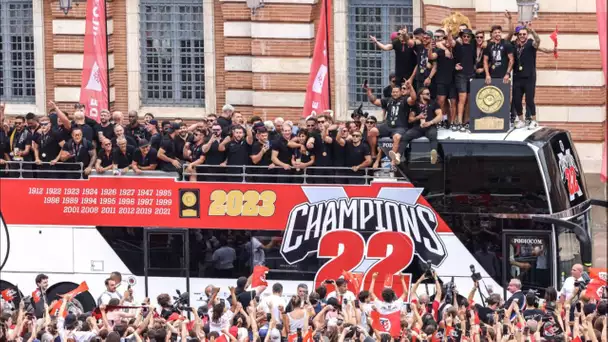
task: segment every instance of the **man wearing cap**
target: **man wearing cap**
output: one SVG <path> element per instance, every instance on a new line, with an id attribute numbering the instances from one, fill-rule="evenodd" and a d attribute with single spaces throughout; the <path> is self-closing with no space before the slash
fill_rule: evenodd
<path id="1" fill-rule="evenodd" d="M 455 87 L 458 94 L 457 115 L 457 120 L 453 121 L 451 126 L 452 130 L 459 130 L 463 131 L 467 129 L 463 124 L 465 107 L 470 91 L 470 81 L 473 77 L 475 73 L 476 46 L 473 40 L 473 32 L 469 29 L 465 29 L 460 33 L 461 42 L 459 41 L 454 48 L 455 73 L 454 78 Z"/>
<path id="2" fill-rule="evenodd" d="M 154 170 L 156 169 L 158 163 L 157 158 L 157 150 L 151 147 L 151 145 L 149 141 L 145 139 L 140 139 L 138 149 L 134 150 L 133 157 L 131 167 L 136 174 L 141 174 L 143 171 Z"/>
<path id="3" fill-rule="evenodd" d="M 395 81 L 394 85 L 400 86 L 404 81 L 410 79 L 415 66 L 416 58 L 413 47 L 413 43 L 410 39 L 406 26 L 403 26 L 399 31 L 396 39 L 393 39 L 391 43 L 385 45 L 379 42 L 376 37 L 370 35 L 370 40 L 383 51 L 395 50 Z"/>
<path id="4" fill-rule="evenodd" d="M 176 123 L 172 123 L 167 129 L 167 134 L 163 138 L 160 149 L 158 151 L 158 156 L 157 156 L 160 161 L 160 169 L 167 172 L 181 172 L 181 161 L 177 157 L 176 145 L 175 140 L 179 130 L 180 125 Z"/>
<path id="5" fill-rule="evenodd" d="M 437 71 L 437 66 L 435 61 L 436 57 L 433 52 L 433 48 L 432 44 L 433 40 L 433 32 L 429 30 L 424 32 L 422 35 L 421 40 L 415 39 L 415 50 L 417 58 L 417 63 L 415 68 L 413 77 L 414 79 L 414 87 L 416 91 L 423 87 L 427 87 L 432 88 L 433 98 L 435 97 L 434 85 L 431 83 Z"/>

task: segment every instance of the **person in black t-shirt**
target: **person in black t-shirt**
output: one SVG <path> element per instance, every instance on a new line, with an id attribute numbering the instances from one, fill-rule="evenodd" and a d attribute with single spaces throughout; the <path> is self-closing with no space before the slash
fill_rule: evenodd
<path id="1" fill-rule="evenodd" d="M 133 159 L 131 167 L 136 174 L 141 174 L 144 172 L 142 171 L 155 170 L 158 164 L 157 157 L 157 149 L 151 148 L 151 144 L 145 139 L 141 139 L 139 143 L 139 148 L 134 151 L 133 155 Z"/>
<path id="2" fill-rule="evenodd" d="M 522 313 L 522 315 L 526 321 L 531 320 L 536 320 L 540 323 L 545 315 L 544 311 L 543 311 L 538 308 L 538 299 L 536 295 L 533 291 L 529 291 L 525 296 L 526 306 Z"/>
<path id="3" fill-rule="evenodd" d="M 205 159 L 204 161 L 204 165 L 208 165 L 212 167 L 197 167 L 198 173 L 219 174 L 225 173 L 225 168 L 219 167 L 226 159 L 225 152 L 219 150 L 219 144 L 221 143 L 222 127 L 216 123 L 211 128 L 211 134 L 206 139 L 203 146 L 203 151 Z M 200 175 L 201 178 L 207 181 L 222 181 L 223 177 L 216 175 Z"/>
<path id="4" fill-rule="evenodd" d="M 112 161 L 114 170 L 118 170 L 122 174 L 126 174 L 129 170 L 131 166 L 133 159 L 133 153 L 135 149 L 133 146 L 128 146 L 127 142 L 125 138 L 119 138 L 117 142 L 117 148 L 114 149 Z"/>
<path id="5" fill-rule="evenodd" d="M 432 80 L 437 72 L 437 66 L 431 57 L 433 54 L 433 35 L 432 31 L 426 31 L 423 35 L 421 41 L 415 40 L 415 50 L 417 58 L 417 63 L 414 72 L 415 73 L 414 78 L 415 81 L 414 86 L 417 91 L 423 87 L 429 87 L 429 90 L 433 88 Z M 432 95 L 434 98 L 434 91 Z"/>
<path id="6" fill-rule="evenodd" d="M 268 174 L 268 169 L 273 169 L 275 165 L 273 164 L 271 159 L 272 155 L 271 143 L 268 136 L 269 134 L 265 127 L 257 129 L 256 137 L 256 141 L 253 143 L 250 156 L 251 164 L 257 166 L 266 168 L 253 168 L 251 173 L 258 174 Z M 267 182 L 271 180 L 267 177 L 252 177 L 252 181 L 257 182 Z"/>
<path id="7" fill-rule="evenodd" d="M 491 84 L 491 80 L 494 78 L 502 78 L 504 83 L 509 83 L 514 63 L 513 47 L 511 43 L 502 38 L 502 26 L 496 25 L 491 28 L 492 41 L 490 40 L 484 52 L 484 59 L 485 81 L 486 84 Z"/>
<path id="8" fill-rule="evenodd" d="M 228 104 L 227 104 L 223 106 L 222 110 L 222 114 L 217 118 L 217 122 L 222 128 L 222 136 L 225 137 L 229 135 L 231 130 L 232 122 L 232 116 L 235 110 L 233 106 Z"/>
<path id="9" fill-rule="evenodd" d="M 437 149 L 438 145 L 437 136 L 437 124 L 441 121 L 442 117 L 441 109 L 436 102 L 432 101 L 430 91 L 428 88 L 421 88 L 418 93 L 418 101 L 413 107 L 409 117 L 409 122 L 414 126 L 406 132 L 405 137 L 402 143 L 404 149 L 413 140 L 425 136 L 429 140 L 431 149 L 431 163 L 434 164 L 437 162 Z"/>
<path id="10" fill-rule="evenodd" d="M 158 151 L 158 156 L 157 156 L 160 161 L 159 165 L 161 170 L 168 172 L 181 172 L 182 166 L 182 162 L 177 157 L 176 145 L 175 140 L 178 133 L 179 128 L 179 124 L 174 123 L 167 129 L 167 133 L 162 140 L 160 149 Z"/>
<path id="11" fill-rule="evenodd" d="M 97 157 L 95 169 L 98 174 L 102 174 L 113 169 L 113 146 L 111 141 L 104 138 L 101 143 L 101 149 L 97 153 Z"/>
<path id="12" fill-rule="evenodd" d="M 364 85 L 364 89 L 366 89 L 369 101 L 374 105 L 382 107 L 386 113 L 385 122 L 377 127 L 370 130 L 368 142 L 372 151 L 375 151 L 377 144 L 377 137 L 391 137 L 393 140 L 393 149 L 389 152 L 392 165 L 397 165 L 401 163 L 401 157 L 406 148 L 400 148 L 402 138 L 405 134 L 409 126 L 408 121 L 408 116 L 410 111 L 410 107 L 415 104 L 416 98 L 416 94 L 410 83 L 407 82 L 402 86 L 408 89 L 406 93 L 402 93 L 401 89 L 398 87 L 393 88 L 392 94 L 391 98 L 379 100 L 375 98 L 370 89 Z"/>
<path id="13" fill-rule="evenodd" d="M 392 89 L 392 88 L 396 86 L 396 77 L 394 72 L 391 72 L 389 76 L 389 85 L 388 85 L 384 88 L 383 89 L 382 93 L 382 97 L 385 98 L 391 97 Z"/>
<path id="14" fill-rule="evenodd" d="M 437 46 L 434 50 L 434 55 L 436 55 L 437 71 L 435 78 L 437 97 L 437 101 L 443 113 L 449 113 L 449 122 L 453 123 L 456 115 L 456 103 L 457 93 L 454 82 L 455 66 L 454 52 L 453 49 L 455 42 L 450 35 L 446 35 L 446 31 L 442 29 L 436 30 L 434 38 Z"/>
<path id="15" fill-rule="evenodd" d="M 132 110 L 128 112 L 129 125 L 126 128 L 126 135 L 132 137 L 137 142 L 143 139 L 148 139 L 149 137 L 144 125 L 139 124 L 138 117 L 138 111 Z"/>
<path id="16" fill-rule="evenodd" d="M 82 163 L 84 168 L 84 176 L 88 176 L 91 172 L 96 162 L 96 156 L 93 144 L 83 138 L 83 133 L 81 129 L 75 126 L 72 130 L 72 139 L 64 144 L 61 152 L 58 157 L 62 162 L 71 163 Z M 79 170 L 80 166 L 65 165 L 63 169 L 74 170 Z M 67 178 L 80 178 L 80 175 L 73 173 L 66 174 Z"/>
<path id="17" fill-rule="evenodd" d="M 465 114 L 465 107 L 469 98 L 470 88 L 470 80 L 474 77 L 475 71 L 475 52 L 476 46 L 473 40 L 473 33 L 470 29 L 465 29 L 461 32 L 459 40 L 454 48 L 455 71 L 454 80 L 456 90 L 458 94 L 457 114 L 457 118 L 453 123 L 452 121 L 451 129 L 465 131 L 467 127 L 463 126 Z M 481 50 L 478 56 L 481 58 L 483 50 Z"/>
<path id="18" fill-rule="evenodd" d="M 203 150 L 205 139 L 205 135 L 202 129 L 196 129 L 193 134 L 192 142 L 187 143 L 184 151 L 185 153 L 184 157 L 189 163 L 186 169 L 186 173 L 190 175 L 190 181 L 196 181 L 199 177 L 194 173 L 200 173 L 198 165 L 204 164 L 205 159 L 204 150 Z"/>
<path id="19" fill-rule="evenodd" d="M 272 142 L 271 150 L 272 149 L 271 159 L 275 166 L 275 172 L 279 175 L 292 175 L 292 166 L 291 166 L 293 150 L 289 145 L 292 137 L 292 129 L 291 125 L 284 123 L 281 129 L 281 136 Z M 292 179 L 289 177 L 279 177 L 278 182 L 281 183 L 291 183 Z"/>
<path id="20" fill-rule="evenodd" d="M 312 145 L 307 142 L 310 137 L 312 133 L 304 130 L 300 130 L 297 135 L 295 139 L 301 146 L 293 150 L 292 160 L 292 164 L 295 169 L 294 174 L 301 176 L 304 174 L 304 170 L 309 167 L 314 165 L 315 161 L 315 147 L 314 142 Z M 298 183 L 302 183 L 303 179 L 301 178 L 297 178 L 294 180 Z M 316 119 L 314 127 L 316 128 Z M 320 143 L 321 138 L 318 138 Z"/>
<path id="21" fill-rule="evenodd" d="M 416 56 L 413 48 L 414 46 L 413 41 L 411 40 L 407 31 L 407 27 L 403 26 L 398 33 L 398 37 L 389 44 L 384 45 L 378 41 L 376 37 L 370 36 L 371 41 L 377 45 L 381 49 L 385 51 L 395 50 L 395 81 L 394 85 L 399 86 L 402 84 L 404 79 L 408 81 L 411 77 L 415 67 L 416 61 Z"/>
<path id="22" fill-rule="evenodd" d="M 352 178 L 346 178 L 346 183 L 351 184 L 365 184 L 366 181 L 364 177 L 366 172 L 365 168 L 371 166 L 372 162 L 369 145 L 362 142 L 362 132 L 353 132 L 351 136 L 352 137 L 352 141 L 346 141 L 341 134 L 337 136 L 336 140 L 339 145 L 345 147 L 346 151 L 345 162 L 345 166 L 350 167 L 352 171 L 351 172 L 347 172 L 344 174 Z"/>
<path id="23" fill-rule="evenodd" d="M 100 110 L 100 123 L 97 124 L 95 129 L 97 133 L 98 137 L 97 141 L 101 141 L 105 138 L 111 140 L 115 138 L 114 129 L 114 124 L 110 123 L 111 115 L 108 110 Z"/>
<path id="24" fill-rule="evenodd" d="M 126 139 L 128 145 L 133 147 L 137 147 L 137 143 L 134 138 L 133 138 L 129 136 L 125 135 L 125 130 L 123 126 L 118 124 L 114 125 L 114 137 L 112 140 L 113 146 L 114 148 L 118 147 L 117 142 L 118 139 L 122 138 Z"/>
<path id="25" fill-rule="evenodd" d="M 226 137 L 219 146 L 218 150 L 221 152 L 226 152 L 226 161 L 221 165 L 227 166 L 226 173 L 238 175 L 242 174 L 244 171 L 242 167 L 249 164 L 249 153 L 250 147 L 245 138 L 245 133 L 243 127 L 239 126 L 233 126 L 231 136 Z M 236 176 L 234 177 L 227 178 L 227 181 L 238 182 L 242 181 L 242 176 Z"/>
<path id="26" fill-rule="evenodd" d="M 520 128 L 524 127 L 523 108 L 522 101 L 525 95 L 526 103 L 526 121 L 528 121 L 528 129 L 534 129 L 538 127 L 536 119 L 535 93 L 536 83 L 536 59 L 537 51 L 548 53 L 554 52 L 554 50 L 540 48 L 540 38 L 536 32 L 531 28 L 522 27 L 517 33 L 517 40 L 515 44 L 515 64 L 513 74 L 513 104 L 514 110 L 518 118 L 515 121 L 515 127 Z M 530 34 L 534 39 L 528 38 Z"/>
<path id="27" fill-rule="evenodd" d="M 48 163 L 57 158 L 61 150 L 61 144 L 64 140 L 55 132 L 51 128 L 49 117 L 42 117 L 39 123 L 40 129 L 33 134 L 32 146 L 36 163 L 39 170 L 48 171 L 53 168 L 51 165 L 42 163 Z M 38 178 L 54 178 L 51 172 L 38 172 Z"/>
<path id="28" fill-rule="evenodd" d="M 158 151 L 159 148 L 162 141 L 162 135 L 159 133 L 158 128 L 158 122 L 154 119 L 153 119 L 149 121 L 151 122 L 146 123 L 145 127 L 147 132 L 147 134 L 150 138 L 149 140 L 151 147 Z"/>

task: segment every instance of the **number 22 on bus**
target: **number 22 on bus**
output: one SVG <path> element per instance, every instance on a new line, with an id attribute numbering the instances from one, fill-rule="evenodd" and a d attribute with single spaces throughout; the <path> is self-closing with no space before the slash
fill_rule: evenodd
<path id="1" fill-rule="evenodd" d="M 320 239 L 317 254 L 317 258 L 327 258 L 331 259 L 318 270 L 315 279 L 315 288 L 323 285 L 326 280 L 336 280 L 346 272 L 351 272 L 365 260 L 376 260 L 365 272 L 362 283 L 358 289 L 352 282 L 348 282 L 348 289 L 357 295 L 360 291 L 370 289 L 373 273 L 378 273 L 374 286 L 374 293 L 381 299 L 381 292 L 385 287 L 385 283 L 392 283 L 392 287 L 397 297 L 401 296 L 404 290 L 401 281 L 401 271 L 410 265 L 414 257 L 414 245 L 411 237 L 401 232 L 387 231 L 380 231 L 371 235 L 366 243 L 362 235 L 355 231 L 343 229 L 328 232 Z M 411 282 L 411 274 L 403 274 L 408 292 Z M 335 289 L 333 284 L 325 284 L 329 293 Z"/>

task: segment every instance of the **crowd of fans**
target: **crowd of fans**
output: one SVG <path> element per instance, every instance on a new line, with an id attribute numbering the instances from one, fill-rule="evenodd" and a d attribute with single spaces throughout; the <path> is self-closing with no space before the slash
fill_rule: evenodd
<path id="1" fill-rule="evenodd" d="M 83 312 L 82 305 L 77 303 L 78 293 L 71 292 L 52 301 L 46 297 L 49 282 L 46 274 L 37 275 L 35 291 L 14 306 L 3 300 L 0 318 L 0 341 L 72 342 L 106 341 L 110 342 L 129 341 L 287 341 L 291 342 L 396 341 L 410 342 L 477 341 L 527 342 L 546 341 L 607 342 L 607 300 L 594 300 L 586 295 L 584 285 L 569 286 L 559 293 L 552 287 L 546 289 L 544 299 L 540 299 L 534 291 L 523 293 L 518 279 L 512 279 L 507 288 L 510 297 L 505 301 L 499 294 L 492 293 L 481 303 L 475 303 L 476 292 L 480 290 L 480 284 L 476 278 L 468 297 L 461 296 L 452 282 L 442 284 L 434 271 L 427 271 L 412 285 L 411 293 L 405 292 L 398 297 L 390 286 L 383 288 L 378 298 L 373 288 L 378 274 L 374 274 L 370 289 L 354 293 L 349 290 L 349 281 L 343 277 L 327 281 L 310 293 L 306 284 L 299 284 L 294 296 L 285 296 L 280 281 L 268 288 L 266 282 L 253 287 L 252 276 L 236 279 L 235 287 L 224 289 L 211 285 L 206 287 L 201 307 L 190 307 L 187 294 L 173 298 L 167 293 L 158 295 L 155 305 L 147 298 L 136 301 L 132 287 L 123 282 L 120 273 L 114 271 L 105 282 L 106 290 L 97 298 L 97 307 L 89 312 Z M 420 293 L 419 286 L 426 281 L 435 282 L 434 294 Z M 580 279 L 579 265 L 574 265 L 572 279 Z M 399 318 L 392 321 L 384 316 L 394 312 Z"/>

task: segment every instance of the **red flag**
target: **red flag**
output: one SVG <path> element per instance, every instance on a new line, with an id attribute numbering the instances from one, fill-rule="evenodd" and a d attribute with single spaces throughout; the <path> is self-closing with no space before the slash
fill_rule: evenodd
<path id="1" fill-rule="evenodd" d="M 68 294 L 70 294 L 72 298 L 73 298 L 80 294 L 89 290 L 88 286 L 87 286 L 86 282 L 82 282 L 78 287 L 67 293 L 62 296 L 64 296 Z M 63 299 L 61 299 L 56 301 L 54 305 L 49 309 L 51 315 L 57 315 L 63 303 Z M 63 312 L 63 317 L 67 316 L 67 310 Z"/>
<path id="2" fill-rule="evenodd" d="M 266 276 L 269 270 L 269 268 L 264 266 L 258 265 L 254 267 L 254 268 L 252 276 L 252 281 L 251 286 L 253 287 L 264 286 L 268 286 L 268 283 L 266 279 Z"/>
<path id="3" fill-rule="evenodd" d="M 557 49 L 558 45 L 558 28 L 556 24 L 556 28 L 555 30 L 550 36 L 551 39 L 554 43 L 554 48 Z M 558 53 L 556 49 L 554 52 L 554 56 L 557 60 L 558 57 Z"/>
<path id="4" fill-rule="evenodd" d="M 38 303 L 41 299 L 41 294 L 40 290 L 36 290 L 32 292 L 32 298 L 34 302 L 34 303 Z"/>
<path id="5" fill-rule="evenodd" d="M 347 284 L 348 290 L 349 290 L 354 293 L 357 294 L 359 293 L 361 289 L 361 285 L 363 281 L 363 274 L 361 273 L 353 273 L 349 271 L 343 270 L 342 274 L 348 285 Z"/>
<path id="6" fill-rule="evenodd" d="M 372 327 L 380 332 L 387 333 L 394 337 L 399 336 L 400 332 L 400 311 L 398 310 L 390 313 L 382 314 L 375 310 L 371 312 Z"/>
<path id="7" fill-rule="evenodd" d="M 99 122 L 99 112 L 103 109 L 108 109 L 109 102 L 108 97 L 107 45 L 106 24 L 106 17 L 105 0 L 93 0 L 87 2 L 86 22 L 86 26 L 84 42 L 84 55 L 81 86 L 80 102 L 86 106 L 85 115 Z"/>
<path id="8" fill-rule="evenodd" d="M 11 288 L 8 288 L 0 292 L 1 296 L 5 301 L 9 302 L 14 300 L 14 296 L 16 295 L 16 291 L 15 290 Z"/>
<path id="9" fill-rule="evenodd" d="M 603 293 L 608 285 L 608 269 L 604 268 L 589 268 L 589 275 L 591 280 L 586 289 L 586 295 L 590 298 L 598 300 L 602 299 L 602 295 L 607 295 Z"/>
<path id="10" fill-rule="evenodd" d="M 330 26 L 331 14 L 331 0 L 323 0 L 323 4 L 321 12 L 319 24 L 315 40 L 315 47 L 311 66 L 302 116 L 307 117 L 313 113 L 320 113 L 330 108 L 329 62 L 328 31 Z"/>

